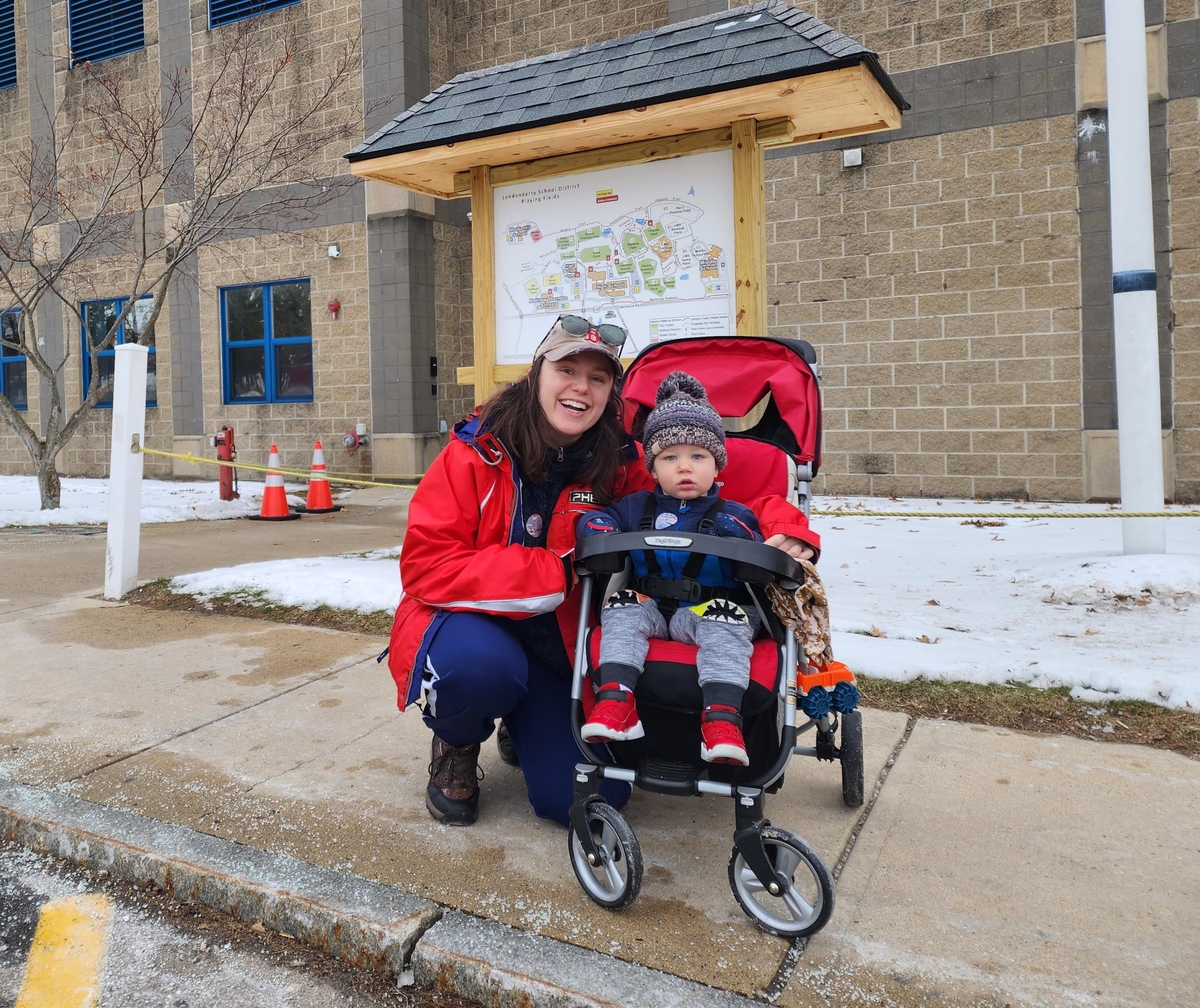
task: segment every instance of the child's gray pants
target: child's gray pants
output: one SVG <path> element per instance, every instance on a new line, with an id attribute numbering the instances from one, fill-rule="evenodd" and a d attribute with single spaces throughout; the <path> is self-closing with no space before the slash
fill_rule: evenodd
<path id="1" fill-rule="evenodd" d="M 753 638 L 761 622 L 757 611 L 720 598 L 691 607 L 680 606 L 672 615 L 669 626 L 653 600 L 628 589 L 616 592 L 606 601 L 601 613 L 602 637 L 599 664 L 615 664 L 623 668 L 604 670 L 614 676 L 604 681 L 617 681 L 633 690 L 644 667 L 651 637 L 698 645 L 697 664 L 699 684 L 704 692 L 706 705 L 715 702 L 739 707 L 742 693 L 748 685 Z M 728 693 L 729 686 L 738 691 L 735 695 Z"/>

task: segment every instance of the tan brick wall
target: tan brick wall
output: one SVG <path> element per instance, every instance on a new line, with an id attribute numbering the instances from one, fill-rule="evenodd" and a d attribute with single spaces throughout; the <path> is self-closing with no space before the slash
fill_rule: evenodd
<path id="1" fill-rule="evenodd" d="M 111 448 L 111 409 L 94 409 L 59 456 L 59 470 L 74 476 L 103 476 L 107 474 Z M 165 304 L 155 325 L 156 388 L 157 406 L 146 408 L 146 445 L 170 449 L 172 426 L 170 375 L 170 325 L 169 314 Z M 68 358 L 64 372 L 64 405 L 69 413 L 79 406 L 86 393 L 83 383 L 83 335 L 78 317 L 64 307 L 62 313 L 64 343 Z M 86 284 L 73 290 L 71 300 L 74 305 L 89 300 L 128 296 L 133 284 L 132 264 L 106 262 Z M 170 460 L 157 460 L 148 456 L 144 461 L 144 470 L 147 476 L 168 476 L 171 470 Z"/>
<path id="2" fill-rule="evenodd" d="M 437 352 L 439 363 L 438 400 L 439 416 L 451 426 L 459 419 L 471 412 L 474 405 L 473 386 L 457 385 L 456 368 L 473 364 L 471 283 L 472 277 L 470 229 L 443 224 L 434 224 Z"/>
<path id="3" fill-rule="evenodd" d="M 893 73 L 1059 42 L 1075 38 L 1075 9 L 1072 0 L 896 0 L 804 0 L 794 4 L 879 54 L 885 69 Z"/>
<path id="4" fill-rule="evenodd" d="M 361 449 L 351 457 L 341 446 L 341 435 L 359 422 L 370 423 L 370 350 L 368 328 L 366 228 L 364 222 L 332 228 L 318 228 L 287 235 L 240 240 L 201 252 L 200 271 L 204 403 L 206 431 L 227 424 L 234 428 L 240 459 L 251 464 L 265 464 L 271 443 L 278 444 L 283 465 L 305 468 L 311 463 L 313 441 L 321 438 L 330 470 L 369 471 L 369 452 Z M 313 335 L 314 402 L 310 403 L 224 404 L 222 398 L 220 287 L 301 278 L 311 279 Z M 335 321 L 325 306 L 336 298 L 342 305 Z M 332 243 L 340 244 L 341 257 L 330 259 L 325 249 Z"/>
<path id="5" fill-rule="evenodd" d="M 292 107 L 289 102 L 303 102 L 304 94 L 324 87 L 334 64 L 342 55 L 346 44 L 357 37 L 361 29 L 361 5 L 353 0 L 305 0 L 305 2 L 212 30 L 207 30 L 207 5 L 193 4 L 193 54 L 192 76 L 195 94 L 203 94 L 212 85 L 221 65 L 219 57 L 222 45 L 234 31 L 250 30 L 268 46 L 282 33 L 295 33 L 299 58 L 291 62 L 280 79 L 283 85 L 275 89 L 255 121 L 266 123 Z M 339 93 L 336 102 L 312 121 L 317 129 L 327 129 L 330 125 L 360 119 L 363 110 L 361 59 L 358 55 L 348 83 Z M 338 140 L 329 143 L 298 177 L 342 176 L 348 169 L 343 155 L 354 143 Z M 250 144 L 255 136 L 251 130 Z"/>
<path id="6" fill-rule="evenodd" d="M 1174 316 L 1173 357 L 1176 494 L 1177 500 L 1200 503 L 1200 99 L 1194 97 L 1172 101 L 1168 105 L 1168 145 L 1171 161 L 1171 285 Z"/>
<path id="7" fill-rule="evenodd" d="M 543 55 L 659 27 L 667 22 L 667 0 L 610 0 L 600 3 L 583 0 L 453 0 L 454 32 L 456 42 L 453 74 Z"/>
<path id="8" fill-rule="evenodd" d="M 1078 234 L 1073 117 L 1061 117 L 863 147 L 864 168 L 844 170 L 837 150 L 767 161 L 767 193 L 770 333 L 807 339 L 817 347 L 824 374 L 825 452 L 823 491 L 853 493 L 1078 498 L 1082 492 Z"/>
<path id="9" fill-rule="evenodd" d="M 346 428 L 370 419 L 370 365 L 367 335 L 365 224 L 229 243 L 203 253 L 200 270 L 205 369 L 205 430 L 227 422 L 236 427 L 245 461 L 264 461 L 270 440 L 277 440 L 288 464 L 309 465 L 313 438 L 319 436 L 339 446 L 329 454 L 339 469 L 369 467 L 369 450 L 351 460 L 342 453 L 339 437 Z M 218 287 L 228 284 L 312 276 L 316 403 L 226 407 L 222 406 Z M 264 15 L 244 23 L 267 40 L 284 30 L 294 30 L 310 57 L 288 65 L 284 87 L 275 96 L 276 108 L 291 94 L 319 82 L 346 42 L 358 34 L 360 6 L 352 0 L 306 0 L 305 4 Z M 87 142 L 87 104 L 94 99 L 80 74 L 70 72 L 63 57 L 56 62 L 54 101 L 65 101 L 61 125 L 78 128 L 79 143 L 67 157 L 67 169 L 102 164 L 104 153 Z M 96 65 L 99 72 L 119 75 L 127 88 L 153 103 L 158 94 L 157 2 L 144 6 L 146 48 Z M 107 471 L 111 412 L 95 411 L 59 457 L 61 470 L 70 475 L 103 475 Z M 172 447 L 170 314 L 165 307 L 156 325 L 158 406 L 147 411 L 147 442 L 153 446 Z M 0 149 L 11 156 L 29 149 L 29 95 L 24 47 L 18 46 L 19 87 L 0 92 Z M 234 27 L 208 31 L 206 2 L 193 2 L 193 83 L 197 95 L 213 84 L 216 50 Z M 115 262 L 98 263 L 72 297 L 74 301 L 129 295 L 130 279 Z M 82 400 L 79 321 L 64 309 L 63 332 L 69 359 L 64 370 L 64 402 L 69 412 Z M 317 127 L 362 115 L 361 79 L 355 79 L 317 123 Z M 330 143 L 302 175 L 343 175 L 345 140 Z M 6 471 L 31 471 L 19 441 L 4 428 L 0 430 L 0 463 Z M 53 3 L 54 55 L 65 57 L 69 43 L 66 2 Z M 30 423 L 40 429 L 36 373 L 29 367 Z M 0 217 L 13 211 L 2 195 L 13 190 L 0 171 Z M 169 475 L 171 464 L 147 459 L 147 475 Z M 324 306 L 336 296 L 344 308 L 334 323 Z M 342 245 L 341 259 L 329 260 L 325 248 L 330 242 Z M 17 39 L 23 41 L 24 4 L 17 4 Z"/>

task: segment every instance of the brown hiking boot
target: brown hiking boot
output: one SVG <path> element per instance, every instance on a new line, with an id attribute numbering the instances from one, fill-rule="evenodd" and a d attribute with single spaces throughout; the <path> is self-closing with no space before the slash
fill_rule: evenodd
<path id="1" fill-rule="evenodd" d="M 479 781 L 484 775 L 477 762 L 480 751 L 480 743 L 455 748 L 434 735 L 433 739 L 426 802 L 430 814 L 440 822 L 451 825 L 471 825 L 477 820 L 479 802 Z"/>

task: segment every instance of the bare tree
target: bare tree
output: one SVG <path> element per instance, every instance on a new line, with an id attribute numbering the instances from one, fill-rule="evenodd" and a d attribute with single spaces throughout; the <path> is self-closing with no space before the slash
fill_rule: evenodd
<path id="1" fill-rule="evenodd" d="M 321 177 L 322 156 L 362 136 L 363 104 L 351 90 L 361 65 L 358 39 L 319 46 L 301 32 L 251 19 L 219 30 L 200 86 L 186 68 L 165 73 L 150 85 L 106 70 L 106 64 L 75 64 L 64 97 L 46 104 L 50 140 L 7 159 L 10 188 L 0 222 L 0 303 L 8 301 L 0 332 L 8 351 L 23 354 L 42 380 L 41 433 L 1 394 L 0 413 L 33 460 L 43 509 L 58 508 L 61 488 L 54 460 L 98 404 L 111 394 L 112 378 L 101 373 L 100 353 L 113 347 L 122 325 L 127 339 L 150 343 L 173 279 L 198 250 L 230 239 L 289 230 L 314 219 L 319 208 L 353 183 L 345 176 Z M 56 354 L 39 333 L 39 307 L 68 312 L 82 327 L 81 293 L 94 289 L 96 276 L 117 283 L 123 307 L 85 340 L 91 375 L 82 403 L 71 412 L 63 401 L 62 378 L 75 341 L 66 338 Z"/>

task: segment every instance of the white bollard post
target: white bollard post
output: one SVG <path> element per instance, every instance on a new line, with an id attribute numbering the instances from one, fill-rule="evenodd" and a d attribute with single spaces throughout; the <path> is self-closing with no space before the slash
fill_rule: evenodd
<path id="1" fill-rule="evenodd" d="M 140 447 L 144 441 L 148 347 L 127 343 L 116 347 L 112 418 L 112 436 L 109 479 L 109 499 L 104 598 L 117 600 L 136 587 L 140 541 L 140 511 L 143 456 L 131 450 L 135 443 Z"/>
<path id="2" fill-rule="evenodd" d="M 1111 233 L 1113 273 L 1114 337 L 1121 503 L 1126 511 L 1161 511 L 1164 505 L 1155 258 L 1154 254 L 1144 6 L 1140 0 L 1105 0 Z M 1165 518 L 1122 519 L 1124 554 L 1165 553 Z"/>

